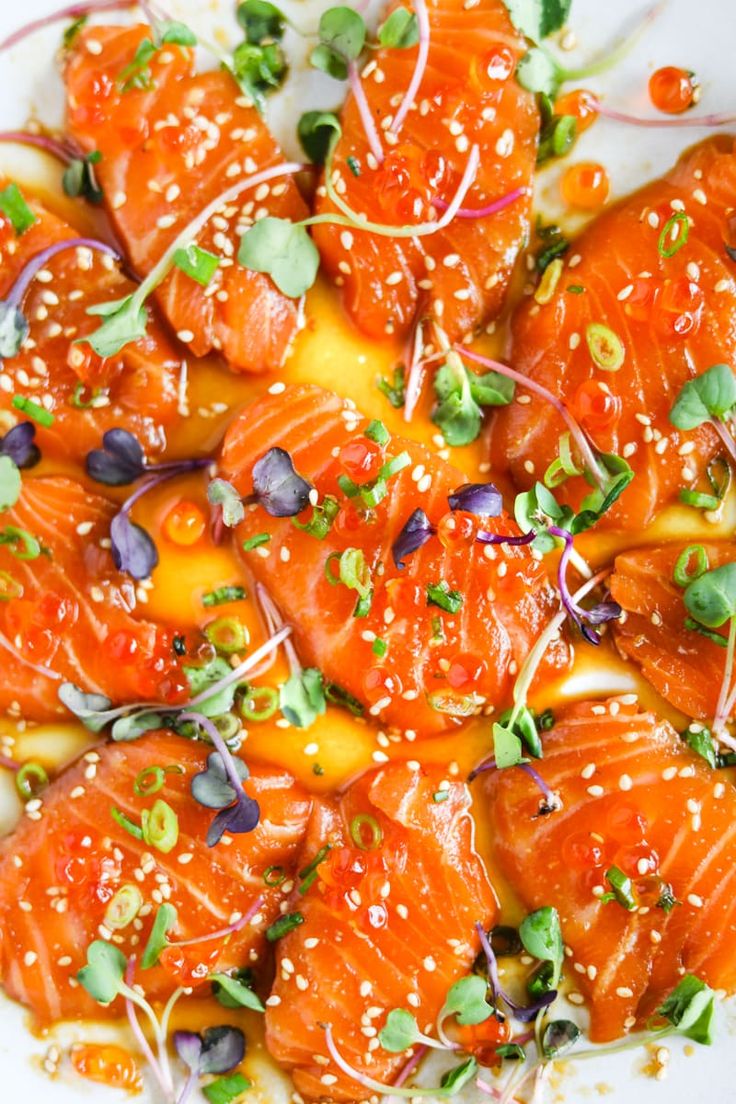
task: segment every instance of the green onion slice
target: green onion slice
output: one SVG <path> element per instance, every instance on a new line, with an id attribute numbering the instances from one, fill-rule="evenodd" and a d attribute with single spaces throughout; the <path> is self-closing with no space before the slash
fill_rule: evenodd
<path id="1" fill-rule="evenodd" d="M 622 367 L 625 357 L 625 350 L 621 339 L 608 327 L 600 323 L 591 323 L 587 325 L 585 333 L 587 345 L 591 356 L 596 366 L 605 371 L 617 371 Z"/>
<path id="2" fill-rule="evenodd" d="M 658 253 L 665 258 L 671 258 L 687 243 L 689 234 L 689 218 L 684 212 L 676 212 L 666 222 L 659 236 L 658 243 Z"/>
<path id="3" fill-rule="evenodd" d="M 688 545 L 679 555 L 675 563 L 673 571 L 673 579 L 677 586 L 684 588 L 709 570 L 709 561 L 705 548 L 701 545 Z"/>
<path id="4" fill-rule="evenodd" d="M 359 849 L 368 851 L 377 849 L 381 845 L 383 838 L 383 833 L 379 823 L 375 817 L 369 814 L 357 814 L 351 821 L 349 830 L 352 841 Z"/>
<path id="5" fill-rule="evenodd" d="M 143 897 L 138 887 L 132 884 L 125 884 L 118 890 L 110 901 L 105 912 L 104 921 L 105 926 L 113 931 L 122 930 L 134 920 L 143 904 Z"/>
<path id="6" fill-rule="evenodd" d="M 15 776 L 15 784 L 20 797 L 25 801 L 31 800 L 48 785 L 49 779 L 46 771 L 39 763 L 30 761 L 20 767 Z"/>

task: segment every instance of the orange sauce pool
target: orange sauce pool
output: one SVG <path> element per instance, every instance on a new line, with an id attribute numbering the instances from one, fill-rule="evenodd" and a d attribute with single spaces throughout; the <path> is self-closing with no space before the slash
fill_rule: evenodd
<path id="1" fill-rule="evenodd" d="M 336 292 L 321 280 L 308 295 L 305 326 L 284 369 L 269 377 L 233 375 L 215 358 L 189 362 L 187 397 L 190 414 L 171 436 L 172 454 L 182 456 L 215 449 L 230 421 L 241 409 L 275 383 L 312 382 L 352 398 L 363 414 L 383 421 L 392 434 L 408 435 L 435 450 L 443 446 L 429 418 L 431 400 L 428 395 L 409 426 L 375 386 L 377 375 L 390 376 L 403 351 L 395 341 L 371 342 L 354 329 L 343 314 Z M 307 788 L 324 793 L 370 765 L 394 758 L 445 763 L 451 776 L 462 777 L 490 751 L 490 719 L 479 717 L 454 734 L 412 742 L 394 737 L 338 708 L 332 707 L 308 730 L 289 728 L 275 720 L 248 724 L 243 732 L 245 757 L 288 767 Z M 165 484 L 145 498 L 136 516 L 155 538 L 161 557 L 146 598 L 150 616 L 181 625 L 203 625 L 216 617 L 234 613 L 246 624 L 253 647 L 264 637 L 255 606 L 249 599 L 208 610 L 201 603 L 203 593 L 225 584 L 246 584 L 241 564 L 229 545 L 214 546 L 207 531 L 191 543 L 172 541 L 161 528 L 181 501 L 206 508 L 206 481 L 200 473 Z M 599 649 L 579 645 L 573 672 L 558 684 L 545 688 L 543 707 L 553 709 L 566 699 L 636 691 L 644 704 L 679 724 L 684 720 L 642 681 L 634 668 L 620 660 L 606 640 Z M 291 1099 L 291 1081 L 268 1059 L 262 1037 L 262 1016 L 225 1008 L 210 1000 L 184 1000 L 175 1014 L 172 1026 L 200 1029 L 208 1024 L 228 1022 L 245 1028 L 249 1048 L 244 1071 L 256 1083 L 248 1099 L 280 1104 Z M 76 723 L 33 725 L 0 720 L 0 744 L 18 759 L 35 758 L 50 770 L 62 767 L 98 738 Z M 60 195 L 58 166 L 35 152 L 2 149 L 0 167 L 40 195 L 45 202 L 81 230 L 95 232 L 96 217 L 89 209 Z M 665 513 L 650 531 L 628 545 L 685 533 L 692 540 L 701 530 L 711 538 L 731 532 L 734 520 L 733 502 L 719 525 L 693 521 L 692 511 L 674 509 Z M 495 869 L 486 818 L 477 819 L 477 843 L 499 894 L 505 922 L 519 921 L 520 907 Z M 482 436 L 470 447 L 441 452 L 470 479 L 488 479 Z M 623 543 L 615 534 L 588 535 L 580 541 L 580 550 L 593 566 L 609 562 Z M 7 771 L 0 773 L 0 833 L 11 828 L 20 808 Z M 88 1044 L 96 1025 L 71 1025 L 60 1028 L 60 1037 Z M 505 335 L 502 327 L 482 344 L 488 355 L 502 355 Z M 287 676 L 280 659 L 262 681 L 275 685 Z M 100 1063 L 98 1052 L 87 1052 L 89 1069 Z"/>

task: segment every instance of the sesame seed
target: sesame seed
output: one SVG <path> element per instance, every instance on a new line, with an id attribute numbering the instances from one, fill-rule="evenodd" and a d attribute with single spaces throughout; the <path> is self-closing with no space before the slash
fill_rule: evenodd
<path id="1" fill-rule="evenodd" d="M 616 989 L 616 995 L 624 999 L 633 997 L 633 991 L 628 987 L 621 986 Z"/>

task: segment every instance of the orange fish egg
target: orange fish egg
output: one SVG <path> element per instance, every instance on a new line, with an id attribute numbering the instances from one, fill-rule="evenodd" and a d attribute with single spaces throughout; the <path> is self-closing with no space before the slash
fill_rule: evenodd
<path id="1" fill-rule="evenodd" d="M 602 206 L 607 200 L 610 189 L 610 180 L 607 170 L 597 162 L 579 162 L 568 167 L 562 176 L 560 184 L 562 198 L 568 206 L 586 210 L 594 210 Z"/>
<path id="2" fill-rule="evenodd" d="M 592 92 L 584 89 L 577 89 L 560 97 L 556 100 L 554 109 L 556 114 L 573 116 L 576 121 L 576 131 L 578 135 L 584 132 L 595 122 L 599 115 L 597 99 Z"/>
<path id="3" fill-rule="evenodd" d="M 681 68 L 670 66 L 666 66 L 656 70 L 649 79 L 649 95 L 653 106 L 663 113 L 672 114 L 680 114 L 692 106 L 697 100 L 698 83 L 693 73 Z"/>
<path id="4" fill-rule="evenodd" d="M 603 430 L 611 428 L 619 420 L 622 406 L 620 397 L 612 394 L 610 389 L 606 383 L 598 380 L 586 380 L 578 387 L 573 399 L 573 408 L 576 415 L 587 431 Z"/>
<path id="5" fill-rule="evenodd" d="M 71 1049 L 70 1056 L 72 1064 L 77 1074 L 89 1080 L 106 1085 L 112 1088 L 121 1088 L 136 1093 L 142 1091 L 142 1078 L 137 1062 L 131 1053 L 122 1047 L 111 1044 L 76 1044 Z"/>
<path id="6" fill-rule="evenodd" d="M 196 504 L 186 499 L 182 499 L 169 510 L 163 522 L 163 531 L 166 537 L 174 544 L 187 547 L 194 545 L 203 537 L 206 527 L 206 518 L 201 508 Z"/>

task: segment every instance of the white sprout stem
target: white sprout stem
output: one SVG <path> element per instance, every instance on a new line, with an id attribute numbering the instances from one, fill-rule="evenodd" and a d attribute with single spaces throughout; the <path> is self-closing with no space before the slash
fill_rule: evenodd
<path id="1" fill-rule="evenodd" d="M 215 216 L 223 207 L 237 199 L 243 192 L 276 178 L 287 175 L 293 175 L 308 168 L 304 163 L 284 162 L 244 178 L 216 197 L 179 233 L 132 295 L 132 300 L 142 307 L 146 299 L 164 280 L 172 267 L 174 256 L 177 251 L 192 244 L 211 218 Z"/>
<path id="2" fill-rule="evenodd" d="M 710 420 L 721 441 L 733 460 L 736 461 L 736 443 L 730 431 L 721 419 L 714 417 Z"/>
<path id="3" fill-rule="evenodd" d="M 713 723 L 714 733 L 719 736 L 730 714 L 728 707 L 731 694 L 731 685 L 733 673 L 734 655 L 736 648 L 736 616 L 730 618 L 729 630 L 723 677 Z"/>
<path id="4" fill-rule="evenodd" d="M 513 708 L 507 727 L 512 728 L 519 714 L 526 704 L 529 690 L 537 670 L 547 649 L 566 619 L 567 611 L 564 605 L 549 622 L 536 641 L 526 658 L 514 686 L 513 695 Z M 589 578 L 570 598 L 575 605 L 610 574 L 610 568 L 606 568 Z"/>
<path id="5" fill-rule="evenodd" d="M 282 628 L 221 680 L 216 684 L 206 689 L 179 708 L 184 709 L 190 709 L 207 700 L 217 693 L 235 683 L 239 682 L 245 674 L 249 673 L 260 660 L 277 648 L 292 632 L 292 627 L 287 625 Z M 171 711 L 171 707 L 162 707 L 162 711 Z"/>
<path id="6" fill-rule="evenodd" d="M 332 181 L 331 158 L 325 166 L 325 187 L 329 198 L 342 213 L 343 217 L 338 214 L 328 213 L 311 216 L 299 224 L 305 226 L 324 224 L 342 225 L 350 228 L 393 238 L 406 238 L 430 236 L 442 230 L 452 222 L 475 179 L 480 162 L 480 151 L 478 145 L 472 145 L 462 177 L 455 194 L 440 218 L 435 221 L 422 223 L 412 226 L 397 226 L 371 222 L 350 207 L 336 191 Z"/>
<path id="7" fill-rule="evenodd" d="M 139 994 L 131 984 L 123 984 L 120 990 L 121 994 L 130 1002 L 138 1007 L 147 1017 L 151 1025 L 153 1034 L 157 1044 L 158 1062 L 163 1080 L 167 1086 L 167 1093 L 169 1097 L 173 1091 L 173 1082 L 166 1044 L 166 1037 L 162 1032 L 161 1025 L 148 1001 Z M 156 1071 L 156 1062 L 152 1066 Z"/>
<path id="8" fill-rule="evenodd" d="M 455 346 L 461 357 L 466 357 L 505 376 L 542 397 L 553 406 L 564 420 L 579 449 L 585 463 L 602 491 L 608 482 L 607 474 L 602 470 L 582 429 L 566 407 L 565 403 L 552 394 L 549 390 L 527 376 L 500 362 L 483 356 L 461 346 Z"/>
<path id="9" fill-rule="evenodd" d="M 134 1038 L 153 1073 L 166 1099 L 170 1101 L 173 1099 L 173 1084 L 167 1084 L 166 1078 L 138 1021 L 136 1013 L 136 1005 L 126 992 L 125 997 L 126 1014 Z"/>
<path id="10" fill-rule="evenodd" d="M 262 584 L 256 583 L 256 595 L 268 624 L 269 630 L 273 633 L 281 629 L 285 623 L 280 611 L 266 589 Z M 303 668 L 291 639 L 285 639 L 283 643 L 291 674 L 296 675 L 301 674 Z"/>
<path id="11" fill-rule="evenodd" d="M 409 369 L 406 378 L 404 404 L 404 419 L 407 423 L 411 422 L 412 418 L 421 395 L 425 372 L 425 363 L 421 357 L 424 342 L 423 335 L 423 321 L 421 318 L 416 324 L 410 342 Z"/>
<path id="12" fill-rule="evenodd" d="M 383 162 L 384 156 L 382 144 L 364 90 L 356 62 L 352 59 L 348 64 L 348 80 L 362 122 L 366 137 L 372 153 L 379 164 Z"/>
<path id="13" fill-rule="evenodd" d="M 417 19 L 419 35 L 419 39 L 416 63 L 409 86 L 392 122 L 391 129 L 394 134 L 398 135 L 409 112 L 419 90 L 426 67 L 430 43 L 430 28 L 428 12 L 425 0 L 414 0 L 414 9 Z"/>
<path id="14" fill-rule="evenodd" d="M 182 996 L 191 994 L 192 988 L 180 987 L 173 992 L 167 1002 L 162 1013 L 160 1021 L 161 1031 L 164 1038 L 168 1037 L 169 1021 L 174 1008 L 176 1004 Z"/>
<path id="15" fill-rule="evenodd" d="M 423 1096 L 432 1096 L 436 1097 L 446 1095 L 440 1090 L 435 1089 L 405 1088 L 401 1086 L 393 1086 L 384 1084 L 364 1074 L 349 1064 L 339 1051 L 333 1037 L 331 1025 L 324 1025 L 327 1048 L 334 1063 L 349 1078 L 370 1091 L 382 1095 L 390 1095 L 408 1098 Z"/>
<path id="16" fill-rule="evenodd" d="M 591 567 L 580 553 L 573 546 L 570 550 L 569 555 L 569 562 L 577 571 L 582 578 L 587 580 L 591 578 L 593 574 Z"/>
<path id="17" fill-rule="evenodd" d="M 586 65 L 576 69 L 569 69 L 558 66 L 563 81 L 577 81 L 606 72 L 615 66 L 627 56 L 637 43 L 643 34 L 667 6 L 666 0 L 662 0 L 647 11 L 630 33 L 624 36 L 608 50 L 595 57 Z"/>
<path id="18" fill-rule="evenodd" d="M 647 118 L 635 116 L 608 107 L 595 97 L 591 103 L 601 117 L 639 127 L 646 128 L 711 128 L 732 125 L 736 122 L 736 114 L 712 114 L 704 116 L 680 117 L 675 119 L 664 117 L 657 117 Z"/>

